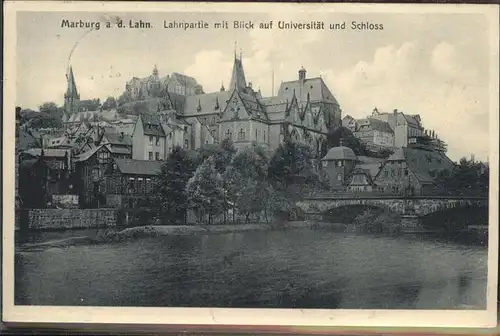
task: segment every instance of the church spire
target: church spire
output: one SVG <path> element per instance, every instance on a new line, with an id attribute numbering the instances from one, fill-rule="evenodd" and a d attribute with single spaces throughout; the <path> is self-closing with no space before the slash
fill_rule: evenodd
<path id="1" fill-rule="evenodd" d="M 243 67 L 241 57 L 238 59 L 235 51 L 234 60 L 231 81 L 230 86 L 230 90 L 234 89 L 244 91 L 246 87 L 247 86 Z"/>
<path id="2" fill-rule="evenodd" d="M 64 96 L 65 102 L 64 106 L 66 113 L 71 114 L 77 112 L 78 108 L 78 104 L 80 97 L 77 90 L 75 78 L 73 72 L 72 66 L 70 66 L 69 71 L 66 75 L 67 81 L 67 88 L 66 92 Z"/>

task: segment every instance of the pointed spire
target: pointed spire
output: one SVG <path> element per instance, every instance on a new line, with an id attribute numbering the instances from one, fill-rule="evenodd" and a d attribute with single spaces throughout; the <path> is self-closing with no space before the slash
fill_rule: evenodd
<path id="1" fill-rule="evenodd" d="M 77 91 L 76 84 L 72 68 L 70 65 L 69 74 L 66 74 L 67 82 L 67 89 L 66 96 L 69 98 L 75 98 L 79 99 L 79 96 Z"/>
<path id="2" fill-rule="evenodd" d="M 218 110 L 220 108 L 218 96 L 216 96 L 215 110 Z"/>
<path id="3" fill-rule="evenodd" d="M 200 99 L 198 99 L 198 100 L 197 112 L 200 112 L 202 110 L 201 103 Z"/>
<path id="4" fill-rule="evenodd" d="M 237 59 L 235 55 L 232 73 L 230 86 L 230 90 L 234 89 L 244 91 L 247 85 L 246 82 L 245 76 L 241 59 Z"/>
<path id="5" fill-rule="evenodd" d="M 220 90 L 221 92 L 225 91 L 225 88 L 223 82 L 222 82 Z"/>

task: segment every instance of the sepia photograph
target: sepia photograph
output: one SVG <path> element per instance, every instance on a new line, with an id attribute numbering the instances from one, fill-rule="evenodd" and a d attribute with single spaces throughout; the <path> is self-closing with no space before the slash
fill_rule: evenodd
<path id="1" fill-rule="evenodd" d="M 246 318 L 285 312 L 327 312 L 326 324 L 342 323 L 332 317 L 337 312 L 401 311 L 410 323 L 439 324 L 437 312 L 446 311 L 457 324 L 469 313 L 489 314 L 476 323 L 496 322 L 498 232 L 498 10 L 495 6 L 300 5 L 279 7 L 271 4 L 155 4 L 25 3 L 9 4 L 6 64 L 4 115 L 4 182 L 4 222 L 4 291 L 11 286 L 3 308 L 15 318 L 29 319 L 32 309 L 71 309 L 128 308 L 158 308 L 164 317 L 172 307 L 196 319 L 191 308 L 257 309 Z M 422 311 L 429 313 L 419 322 L 409 317 Z M 153 315 L 142 312 L 144 322 Z M 218 322 L 211 311 L 209 321 Z"/>

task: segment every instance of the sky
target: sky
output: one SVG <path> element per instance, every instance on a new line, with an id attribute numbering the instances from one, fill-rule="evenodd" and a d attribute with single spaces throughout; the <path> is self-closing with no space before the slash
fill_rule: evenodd
<path id="1" fill-rule="evenodd" d="M 43 102 L 53 101 L 62 106 L 66 85 L 65 76 L 69 63 L 73 67 L 76 83 L 82 99 L 117 97 L 124 91 L 126 82 L 133 76 L 142 77 L 150 75 L 156 63 L 161 77 L 172 72 L 179 72 L 196 78 L 206 92 L 217 91 L 223 83 L 228 88 L 236 43 L 237 54 L 242 54 L 246 78 L 267 97 L 276 94 L 281 81 L 297 80 L 300 67 L 306 68 L 308 77 L 322 77 L 340 104 L 343 116 L 350 115 L 356 118 L 367 117 L 374 108 L 387 112 L 397 109 L 409 114 L 420 114 L 425 128 L 434 130 L 448 145 L 448 156 L 455 161 L 474 152 L 476 158 L 486 160 L 488 156 L 488 116 L 489 106 L 490 54 L 488 35 L 488 23 L 481 14 L 408 14 L 374 13 L 364 14 L 321 12 L 304 14 L 299 12 L 267 13 L 121 13 L 63 12 L 23 12 L 17 14 L 17 44 L 16 105 L 36 110 Z M 352 21 L 383 25 L 383 30 L 315 30 L 289 31 L 277 29 L 195 29 L 188 30 L 163 28 L 163 21 L 191 21 L 204 20 L 210 24 L 222 20 L 264 22 L 321 20 L 326 24 L 346 22 L 348 28 Z M 151 22 L 155 27 L 148 29 L 103 28 L 104 22 L 118 18 L 126 22 L 139 19 Z M 61 28 L 62 19 L 101 22 L 101 29 Z"/>

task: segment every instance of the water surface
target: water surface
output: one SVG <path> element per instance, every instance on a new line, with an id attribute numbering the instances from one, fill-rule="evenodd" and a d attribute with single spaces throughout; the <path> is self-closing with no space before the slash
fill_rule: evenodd
<path id="1" fill-rule="evenodd" d="M 198 236 L 176 236 L 141 239 L 122 243 L 52 249 L 41 252 L 22 252 L 16 254 L 15 302 L 24 305 L 144 306 L 211 307 L 386 309 L 486 309 L 487 247 L 471 247 L 442 240 L 438 241 L 426 236 L 409 236 L 391 237 L 340 233 L 322 230 L 303 230 L 251 232 Z"/>

